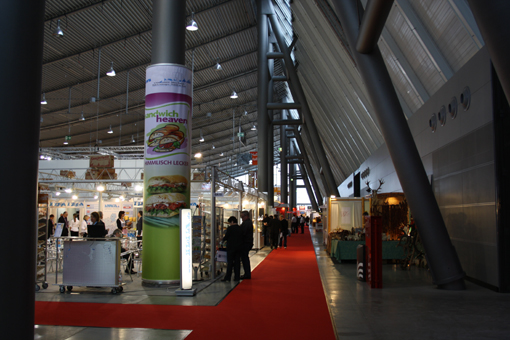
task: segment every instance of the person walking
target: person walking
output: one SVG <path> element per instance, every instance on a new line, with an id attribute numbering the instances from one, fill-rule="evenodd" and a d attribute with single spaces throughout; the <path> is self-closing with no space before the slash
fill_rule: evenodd
<path id="1" fill-rule="evenodd" d="M 137 239 L 140 240 L 142 239 L 143 223 L 143 211 L 139 210 L 141 211 L 138 211 L 138 220 L 136 225 L 137 235 Z"/>
<path id="2" fill-rule="evenodd" d="M 304 231 L 305 219 L 304 215 L 301 215 L 300 219 L 300 223 L 299 224 L 301 228 L 301 234 L 304 234 Z"/>
<path id="3" fill-rule="evenodd" d="M 263 229 L 262 231 L 264 238 L 264 246 L 269 246 L 269 224 L 270 220 L 268 214 L 265 214 L 264 218 L 262 221 L 263 225 Z"/>
<path id="4" fill-rule="evenodd" d="M 87 230 L 89 217 L 88 215 L 84 215 L 82 222 L 81 220 L 80 231 L 80 235 L 84 237 L 88 236 L 87 235 Z"/>
<path id="5" fill-rule="evenodd" d="M 239 281 L 241 276 L 240 275 L 240 269 L 241 251 L 243 244 L 243 231 L 239 225 L 236 217 L 232 216 L 228 220 L 229 226 L 227 230 L 223 239 L 224 242 L 227 241 L 227 268 L 225 276 L 221 281 L 227 282 L 231 282 L 232 270 L 234 271 L 234 280 Z"/>
<path id="6" fill-rule="evenodd" d="M 251 268 L 249 256 L 249 252 L 253 246 L 253 224 L 250 218 L 248 211 L 241 211 L 241 218 L 243 221 L 240 227 L 242 231 L 243 235 L 243 240 L 241 250 L 241 260 L 243 264 L 244 274 L 240 279 L 251 279 Z"/>
<path id="7" fill-rule="evenodd" d="M 277 215 L 274 216 L 276 217 L 272 219 L 270 223 L 270 235 L 271 249 L 277 249 L 278 247 L 278 242 L 280 230 L 281 225 Z"/>
<path id="8" fill-rule="evenodd" d="M 298 221 L 296 215 L 297 214 L 293 214 L 293 216 L 291 220 L 291 229 L 292 233 L 297 233 L 298 225 Z"/>
<path id="9" fill-rule="evenodd" d="M 71 223 L 70 229 L 71 233 L 71 236 L 79 236 L 80 226 L 81 226 L 81 222 L 79 219 L 79 215 L 80 214 L 77 213 L 73 214 L 73 220 Z"/>
<path id="10" fill-rule="evenodd" d="M 289 234 L 288 221 L 285 219 L 283 214 L 281 215 L 280 216 L 280 229 L 281 235 L 279 243 L 279 247 L 281 248 L 282 246 L 282 242 L 285 249 L 287 248 L 287 237 Z"/>

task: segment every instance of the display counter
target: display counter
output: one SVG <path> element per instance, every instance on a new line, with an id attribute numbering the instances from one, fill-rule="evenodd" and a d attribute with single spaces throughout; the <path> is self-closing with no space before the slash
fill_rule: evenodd
<path id="1" fill-rule="evenodd" d="M 344 241 L 333 239 L 330 243 L 331 247 L 330 250 L 330 256 L 334 258 L 340 262 L 343 260 L 356 260 L 356 252 L 357 246 L 361 244 L 365 245 L 365 241 Z M 404 251 L 403 247 L 397 246 L 400 241 L 382 241 L 382 256 L 383 260 L 394 259 L 404 259 Z"/>

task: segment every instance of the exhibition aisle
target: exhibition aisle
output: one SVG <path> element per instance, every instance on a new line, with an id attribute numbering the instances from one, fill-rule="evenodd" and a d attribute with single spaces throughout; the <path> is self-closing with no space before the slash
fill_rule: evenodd
<path id="1" fill-rule="evenodd" d="M 324 293 L 313 245 L 307 228 L 305 234 L 294 234 L 288 240 L 288 249 L 273 250 L 254 271 L 251 280 L 243 280 L 225 299 L 215 306 L 169 306 L 142 304 L 116 304 L 36 301 L 35 323 L 41 325 L 57 325 L 89 327 L 140 328 L 182 330 L 192 330 L 191 334 L 185 339 L 258 339 L 263 338 L 306 339 L 310 338 L 335 339 L 333 328 Z"/>

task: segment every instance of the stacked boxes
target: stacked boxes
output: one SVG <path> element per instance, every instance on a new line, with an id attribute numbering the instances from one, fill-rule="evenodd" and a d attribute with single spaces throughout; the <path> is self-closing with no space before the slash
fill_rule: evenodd
<path id="1" fill-rule="evenodd" d="M 89 164 L 90 167 L 87 171 L 85 175 L 85 179 L 90 180 L 100 180 L 117 179 L 117 175 L 114 168 L 114 156 L 106 155 L 100 155 L 96 156 L 91 156 Z"/>

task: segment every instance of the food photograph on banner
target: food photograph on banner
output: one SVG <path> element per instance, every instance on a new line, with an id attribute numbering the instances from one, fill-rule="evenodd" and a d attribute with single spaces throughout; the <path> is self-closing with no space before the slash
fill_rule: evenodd
<path id="1" fill-rule="evenodd" d="M 190 190 L 189 183 L 190 179 L 191 127 L 191 71 L 184 66 L 169 64 L 152 65 L 147 69 L 146 90 L 145 145 L 144 180 L 144 243 L 149 242 L 153 245 L 143 256 L 153 259 L 152 263 L 144 271 L 144 280 L 179 279 L 179 236 L 180 210 L 190 206 Z M 160 261 L 167 261 L 165 266 L 154 265 Z"/>

